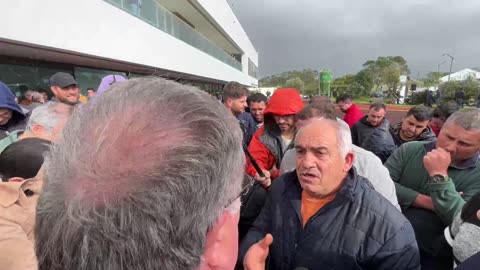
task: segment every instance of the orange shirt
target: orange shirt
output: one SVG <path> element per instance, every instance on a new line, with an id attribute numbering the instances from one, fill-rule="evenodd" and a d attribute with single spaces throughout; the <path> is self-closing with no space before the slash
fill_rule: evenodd
<path id="1" fill-rule="evenodd" d="M 303 228 L 305 225 L 312 216 L 319 210 L 328 203 L 332 201 L 335 198 L 335 194 L 330 195 L 324 198 L 318 199 L 319 198 L 314 198 L 310 196 L 304 191 L 302 191 L 301 206 L 301 212 Z"/>

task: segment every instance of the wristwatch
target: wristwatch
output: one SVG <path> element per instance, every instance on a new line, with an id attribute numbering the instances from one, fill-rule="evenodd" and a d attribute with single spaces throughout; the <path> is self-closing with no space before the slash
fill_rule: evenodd
<path id="1" fill-rule="evenodd" d="M 439 174 L 435 174 L 435 175 L 429 177 L 428 180 L 429 183 L 444 183 L 448 181 L 450 179 L 447 176 Z"/>

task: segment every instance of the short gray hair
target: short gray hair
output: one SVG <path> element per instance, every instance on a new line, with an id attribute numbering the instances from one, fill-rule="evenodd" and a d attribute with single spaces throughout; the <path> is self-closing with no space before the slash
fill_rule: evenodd
<path id="1" fill-rule="evenodd" d="M 334 120 L 320 116 L 321 117 L 315 117 L 309 118 L 314 120 L 315 121 L 325 121 L 331 125 L 333 126 L 336 131 L 338 145 L 338 149 L 343 158 L 344 157 L 351 151 L 352 151 L 352 143 L 351 132 L 349 127 L 347 123 L 340 119 Z M 298 131 L 296 138 L 298 138 L 298 134 L 300 133 L 303 128 Z"/>
<path id="2" fill-rule="evenodd" d="M 42 126 L 46 132 L 51 135 L 60 120 L 64 120 L 71 116 L 73 111 L 73 107 L 62 103 L 56 102 L 50 102 L 38 107 L 33 110 L 27 124 L 26 129 L 28 131 L 32 131 L 34 125 L 38 125 Z"/>
<path id="3" fill-rule="evenodd" d="M 478 108 L 466 108 L 455 112 L 448 118 L 445 124 L 454 123 L 460 126 L 466 130 L 480 130 L 480 109 Z"/>
<path id="4" fill-rule="evenodd" d="M 157 78 L 140 78 L 114 84 L 111 89 L 82 107 L 73 114 L 63 131 L 63 135 L 52 149 L 46 160 L 46 180 L 37 206 L 36 227 L 36 252 L 40 269 L 194 269 L 199 266 L 204 249 L 207 232 L 226 208 L 239 194 L 244 174 L 245 159 L 242 149 L 242 134 L 237 121 L 227 109 L 206 93 L 196 88 Z"/>

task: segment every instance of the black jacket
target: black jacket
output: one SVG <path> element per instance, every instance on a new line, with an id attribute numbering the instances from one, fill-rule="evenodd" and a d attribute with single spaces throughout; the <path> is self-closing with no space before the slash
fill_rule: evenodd
<path id="1" fill-rule="evenodd" d="M 393 152 L 396 148 L 395 143 L 389 131 L 390 127 L 390 123 L 387 119 L 383 119 L 380 126 L 376 127 L 371 126 L 367 120 L 368 116 L 364 116 L 361 120 L 354 124 L 351 131 L 352 135 L 352 143 L 364 149 L 372 152 L 383 161 L 381 162 L 384 163 Z"/>
<path id="2" fill-rule="evenodd" d="M 311 218 L 303 229 L 301 218 L 301 196 L 302 190 L 295 171 L 285 174 L 274 182 L 270 188 L 265 206 L 241 245 L 239 258 L 241 262 L 249 247 L 264 237 L 265 233 L 271 233 L 273 237 L 273 242 L 269 250 L 268 269 L 287 270 L 303 267 L 310 270 L 321 269 L 393 269 L 397 270 L 410 269 L 420 269 L 420 262 L 419 253 L 413 230 L 410 224 L 400 212 L 370 186 L 369 182 L 365 180 L 352 169 L 349 173 L 334 200 L 323 207 Z"/>

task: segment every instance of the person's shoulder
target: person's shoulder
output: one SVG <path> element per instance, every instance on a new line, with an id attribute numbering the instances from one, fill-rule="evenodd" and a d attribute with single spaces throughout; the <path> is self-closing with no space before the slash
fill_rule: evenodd
<path id="1" fill-rule="evenodd" d="M 363 164 L 364 163 L 368 164 L 373 163 L 377 163 L 381 165 L 382 164 L 380 159 L 373 153 L 360 147 L 353 145 L 352 148 L 353 154 L 354 152 L 355 157 L 354 161 L 357 160 L 361 163 Z"/>
<path id="2" fill-rule="evenodd" d="M 272 183 L 269 189 L 269 193 L 271 193 L 277 197 L 282 198 L 282 194 L 290 187 L 296 185 L 298 182 L 297 177 L 296 170 L 293 170 L 293 171 L 285 173 L 276 179 L 272 181 Z"/>
<path id="3" fill-rule="evenodd" d="M 368 181 L 359 181 L 359 185 L 356 198 L 356 202 L 359 208 L 359 212 L 363 212 L 365 216 L 372 220 L 380 220 L 384 221 L 385 226 L 392 227 L 398 229 L 403 226 L 404 223 L 408 221 L 404 215 L 382 195 L 375 190 Z M 363 176 L 358 176 L 360 180 L 364 180 Z"/>

